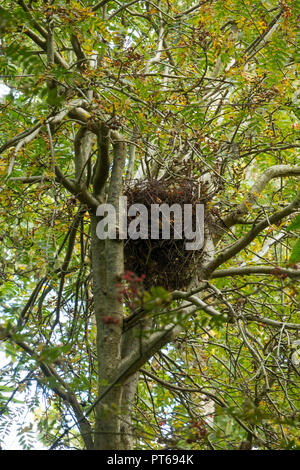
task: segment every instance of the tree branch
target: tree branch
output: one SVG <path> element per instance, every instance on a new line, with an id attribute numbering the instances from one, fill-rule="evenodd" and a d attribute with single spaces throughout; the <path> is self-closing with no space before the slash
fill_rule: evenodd
<path id="1" fill-rule="evenodd" d="M 48 43 L 48 41 L 46 40 L 41 39 L 35 32 L 28 28 L 27 28 L 25 32 L 26 35 L 36 44 L 47 53 Z M 59 65 L 66 69 L 69 69 L 69 65 L 67 63 L 60 55 L 57 51 L 54 51 L 54 62 Z"/>
<path id="2" fill-rule="evenodd" d="M 95 197 L 99 197 L 101 194 L 104 187 L 106 181 L 109 175 L 109 167 L 110 163 L 109 158 L 109 129 L 106 125 L 100 124 L 97 134 L 98 150 L 98 155 L 95 167 L 95 171 L 93 177 L 93 193 Z"/>
<path id="3" fill-rule="evenodd" d="M 78 60 L 78 66 L 80 69 L 85 62 L 86 64 L 87 58 L 81 47 L 81 46 L 80 42 L 78 38 L 74 33 L 71 37 L 71 42 L 74 51 Z"/>
<path id="4" fill-rule="evenodd" d="M 250 207 L 255 203 L 266 186 L 273 178 L 282 177 L 295 176 L 300 175 L 300 166 L 278 165 L 274 165 L 264 171 L 250 190 L 246 195 L 245 200 L 240 204 L 236 210 L 223 219 L 223 222 L 227 228 L 229 228 L 236 224 L 240 217 L 248 213 Z"/>
<path id="5" fill-rule="evenodd" d="M 32 15 L 30 10 L 23 0 L 17 0 L 17 3 L 22 7 L 24 11 L 28 13 L 29 16 L 32 23 L 37 31 L 46 39 L 47 39 L 47 31 L 36 21 Z"/>
<path id="6" fill-rule="evenodd" d="M 296 278 L 300 278 L 300 270 L 294 269 L 287 269 L 279 267 L 269 266 L 248 266 L 246 267 L 234 268 L 230 268 L 216 271 L 211 274 L 210 278 L 213 279 L 226 277 L 252 275 L 257 275 L 261 274 L 266 275 L 272 275 L 278 277 L 288 277 L 296 279 Z"/>
<path id="7" fill-rule="evenodd" d="M 208 392 L 201 387 L 196 384 L 195 385 L 197 386 L 193 387 L 179 387 L 169 383 L 169 382 L 163 380 L 151 373 L 145 369 L 141 369 L 141 372 L 147 376 L 163 386 L 164 387 L 173 391 L 181 393 L 201 393 L 201 395 L 203 395 L 207 396 L 222 407 L 226 407 L 226 405 L 220 398 L 213 394 L 209 392 Z"/>
<path id="8" fill-rule="evenodd" d="M 28 143 L 39 133 L 43 126 L 45 126 L 48 124 L 55 124 L 59 122 L 69 113 L 74 109 L 81 106 L 87 102 L 81 99 L 75 99 L 66 105 L 66 107 L 53 116 L 51 115 L 43 122 L 31 128 L 26 130 L 15 136 L 7 142 L 0 147 L 0 154 L 9 148 L 20 142 L 18 145 L 18 150 L 24 145 Z"/>
<path id="9" fill-rule="evenodd" d="M 132 0 L 132 1 L 126 4 L 121 6 L 118 10 L 113 13 L 108 17 L 108 21 L 110 20 L 117 15 L 122 11 L 132 5 L 140 1 L 141 0 Z"/>
<path id="10" fill-rule="evenodd" d="M 299 330 L 300 332 L 300 324 L 291 323 L 287 322 L 281 322 L 264 317 L 253 315 L 248 315 L 248 314 L 244 317 L 248 320 L 254 321 L 260 323 L 269 325 L 276 328 L 284 328 L 290 330 Z"/>
<path id="11" fill-rule="evenodd" d="M 55 173 L 58 181 L 62 183 L 64 187 L 70 191 L 74 195 L 75 195 L 80 202 L 87 205 L 91 209 L 96 210 L 100 202 L 95 198 L 92 195 L 88 190 L 84 184 L 76 182 L 66 177 L 62 171 L 58 166 L 55 166 Z"/>
<path id="12" fill-rule="evenodd" d="M 14 333 L 0 326 L 0 339 L 8 339 L 12 341 L 35 360 L 36 360 L 45 377 L 49 378 L 53 377 L 57 381 L 62 384 L 63 388 L 58 385 L 51 385 L 48 383 L 49 388 L 65 401 L 70 404 L 75 414 L 80 431 L 82 437 L 88 450 L 92 450 L 94 446 L 91 434 L 91 426 L 87 419 L 84 415 L 78 402 L 74 394 L 70 390 L 67 384 L 63 381 L 59 375 L 51 365 L 45 363 L 39 359 L 39 355 L 23 341 L 14 338 Z"/>
<path id="13" fill-rule="evenodd" d="M 210 306 L 200 299 L 198 296 L 192 295 L 189 293 L 187 293 L 179 291 L 175 291 L 173 292 L 172 293 L 172 298 L 175 299 L 183 299 L 187 300 L 200 309 L 204 311 L 210 315 L 213 316 L 217 317 L 221 315 L 218 311 L 211 306 Z"/>
<path id="14" fill-rule="evenodd" d="M 89 409 L 86 414 L 87 417 L 94 408 L 115 386 L 124 384 L 133 374 L 139 370 L 141 366 L 166 344 L 175 339 L 180 333 L 182 329 L 181 326 L 175 325 L 170 325 L 167 329 L 162 332 L 153 333 L 147 340 L 142 340 L 140 350 L 134 351 L 124 359 L 122 361 L 118 372 L 115 379 L 108 385 Z"/>
<path id="15" fill-rule="evenodd" d="M 110 0 L 103 0 L 99 2 L 96 5 L 91 8 L 91 11 L 95 11 L 104 6 L 108 3 L 109 3 Z"/>
<path id="16" fill-rule="evenodd" d="M 244 236 L 226 249 L 216 258 L 208 263 L 204 266 L 203 271 L 205 274 L 205 278 L 208 279 L 213 271 L 219 266 L 233 257 L 238 253 L 249 245 L 256 237 L 261 231 L 272 224 L 277 224 L 280 220 L 294 212 L 300 205 L 300 192 L 293 202 L 286 207 L 282 210 L 275 213 L 269 217 L 260 222 L 253 226 L 249 232 Z"/>

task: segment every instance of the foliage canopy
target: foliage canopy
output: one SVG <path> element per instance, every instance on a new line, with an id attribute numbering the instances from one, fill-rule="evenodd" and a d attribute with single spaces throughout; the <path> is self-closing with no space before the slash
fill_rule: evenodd
<path id="1" fill-rule="evenodd" d="M 297 180 L 299 173 L 299 71 L 297 61 L 296 27 L 300 12 L 300 0 L 154 0 L 150 1 L 36 0 L 0 1 L 0 80 L 10 88 L 1 102 L 0 169 L 0 335 L 3 366 L 0 373 L 0 430 L 2 442 L 15 419 L 20 445 L 29 450 L 36 436 L 48 448 L 123 449 L 299 449 L 299 317 L 298 288 L 300 252 Z M 187 179 L 199 184 L 203 195 L 210 195 L 206 204 L 205 245 L 194 266 L 193 279 L 185 291 L 172 291 L 124 269 L 124 245 L 118 241 L 100 241 L 95 234 L 97 205 L 106 200 L 116 206 L 125 184 L 135 178 L 141 181 L 166 181 L 179 196 L 181 182 Z M 24 407 L 31 413 L 24 419 Z"/>

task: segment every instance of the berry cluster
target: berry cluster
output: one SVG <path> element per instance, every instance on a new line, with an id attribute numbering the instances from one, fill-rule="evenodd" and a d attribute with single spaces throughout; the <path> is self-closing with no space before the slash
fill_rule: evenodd
<path id="1" fill-rule="evenodd" d="M 293 3 L 294 0 L 290 0 L 290 2 L 286 1 L 288 0 L 284 0 L 280 2 L 281 6 L 283 10 L 283 14 L 284 18 L 288 18 L 292 15 L 292 11 Z"/>
<path id="2" fill-rule="evenodd" d="M 187 439 L 186 440 L 187 443 L 191 443 L 202 439 L 206 436 L 207 432 L 207 430 L 205 426 L 206 422 L 201 419 L 199 421 L 195 420 L 193 420 L 189 421 L 189 425 L 191 429 L 192 433 L 192 435 Z"/>

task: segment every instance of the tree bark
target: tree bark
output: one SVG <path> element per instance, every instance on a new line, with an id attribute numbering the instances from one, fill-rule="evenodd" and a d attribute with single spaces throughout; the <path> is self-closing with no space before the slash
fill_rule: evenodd
<path id="1" fill-rule="evenodd" d="M 121 346 L 123 311 L 123 306 L 118 297 L 118 289 L 117 285 L 124 270 L 123 251 L 123 240 L 113 239 L 100 240 L 96 234 L 96 227 L 98 220 L 94 214 L 92 214 L 91 228 L 92 232 L 91 253 L 94 301 L 97 332 L 97 345 L 99 388 L 98 392 L 100 397 L 107 386 L 113 381 L 116 371 L 119 367 L 121 359 Z M 121 408 L 122 386 L 116 385 L 96 404 L 95 445 L 95 450 L 113 450 L 120 449 L 121 445 L 120 414 Z M 119 207 L 119 198 L 122 194 L 122 179 L 126 153 L 126 148 L 121 138 L 113 143 L 114 158 L 107 202 L 115 207 L 118 221 Z"/>

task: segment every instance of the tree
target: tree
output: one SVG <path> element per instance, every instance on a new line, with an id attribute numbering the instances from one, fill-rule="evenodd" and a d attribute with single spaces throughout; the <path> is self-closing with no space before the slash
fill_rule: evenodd
<path id="1" fill-rule="evenodd" d="M 1 372 L 1 429 L 4 434 L 18 410 L 15 399 L 29 400 L 41 441 L 50 448 L 119 449 L 296 449 L 299 418 L 299 365 L 297 347 L 300 327 L 297 305 L 299 207 L 297 154 L 299 125 L 296 26 L 300 1 L 192 0 L 114 1 L 66 0 L 48 1 L 1 1 L 1 78 L 10 90 L 1 104 L 1 313 L 0 336 L 10 363 Z M 187 255 L 174 240 L 168 245 L 150 245 L 146 261 L 131 241 L 97 237 L 97 207 L 106 201 L 119 211 L 119 197 L 125 194 L 135 203 L 138 195 L 156 203 L 163 202 L 159 195 L 186 203 L 198 187 L 197 199 L 205 204 L 204 247 Z M 20 442 L 29 449 L 34 423 L 20 424 Z"/>

